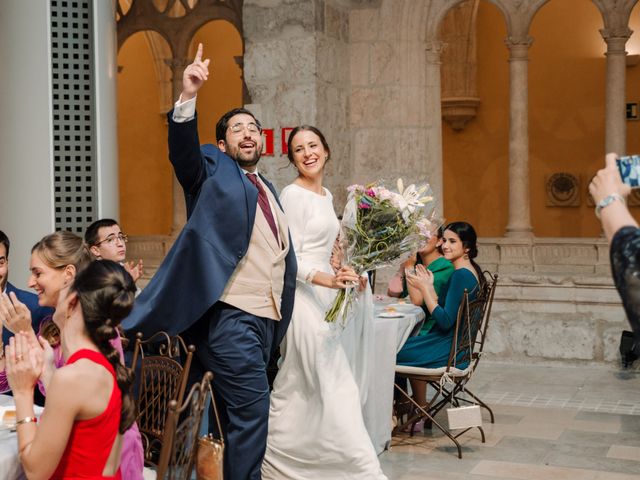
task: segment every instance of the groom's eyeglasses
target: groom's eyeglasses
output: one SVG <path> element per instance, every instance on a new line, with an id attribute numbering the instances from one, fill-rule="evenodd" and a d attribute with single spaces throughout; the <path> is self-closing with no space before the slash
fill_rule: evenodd
<path id="1" fill-rule="evenodd" d="M 242 132 L 246 129 L 249 133 L 254 134 L 259 134 L 261 131 L 260 127 L 254 123 L 242 124 L 244 123 L 237 123 L 228 127 L 232 133 L 237 134 Z"/>

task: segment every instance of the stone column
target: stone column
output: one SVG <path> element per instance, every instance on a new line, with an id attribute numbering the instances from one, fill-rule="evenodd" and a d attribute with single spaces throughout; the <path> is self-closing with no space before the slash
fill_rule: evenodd
<path id="1" fill-rule="evenodd" d="M 534 39 L 525 36 L 520 38 L 508 37 L 505 42 L 510 52 L 509 62 L 510 66 L 510 120 L 509 143 L 509 192 L 508 221 L 505 237 L 532 237 L 532 230 L 530 216 L 528 145 L 528 50 Z"/>
<path id="2" fill-rule="evenodd" d="M 444 211 L 443 190 L 444 190 L 443 179 L 443 170 L 442 161 L 443 157 L 442 148 L 442 118 L 441 95 L 441 55 L 447 45 L 437 40 L 427 41 L 426 54 L 426 85 L 428 93 L 426 98 L 427 106 L 426 111 L 430 113 L 431 127 L 427 129 L 427 152 L 425 152 L 426 158 L 431 162 L 428 172 L 429 176 L 428 179 L 438 202 L 442 207 L 442 211 Z"/>
<path id="3" fill-rule="evenodd" d="M 177 237 L 186 222 L 186 208 L 183 191 L 174 173 L 172 183 L 173 209 L 171 235 Z M 181 93 L 182 89 L 182 80 L 184 69 L 193 61 L 185 58 L 174 58 L 165 60 L 166 64 L 170 67 L 171 71 L 172 85 L 172 102 L 176 101 Z"/>
<path id="4" fill-rule="evenodd" d="M 607 45 L 606 58 L 606 100 L 605 123 L 605 151 L 617 153 L 622 156 L 626 151 L 626 110 L 625 100 L 626 56 L 625 45 L 632 32 L 628 27 L 613 29 L 601 29 L 600 32 Z"/>

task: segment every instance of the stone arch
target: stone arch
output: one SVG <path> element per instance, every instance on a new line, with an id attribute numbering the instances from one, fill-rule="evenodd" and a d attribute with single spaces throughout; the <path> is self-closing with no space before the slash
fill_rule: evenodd
<path id="1" fill-rule="evenodd" d="M 213 20 L 225 20 L 235 27 L 243 39 L 242 9 L 244 0 L 166 0 L 162 6 L 163 1 L 135 0 L 116 0 L 117 38 L 119 47 L 134 33 L 147 30 L 157 31 L 168 42 L 171 52 L 171 57 L 165 59 L 157 58 L 157 62 L 163 61 L 171 68 L 171 100 L 177 97 L 181 89 L 182 76 L 184 69 L 192 60 L 188 55 L 190 43 L 195 33 L 204 25 Z M 180 187 L 174 178 L 173 187 L 173 212 L 172 233 L 177 234 L 187 220 Z M 242 70 L 242 58 L 239 63 Z M 156 50 L 156 54 L 163 54 Z M 152 52 L 155 46 L 151 45 Z"/>

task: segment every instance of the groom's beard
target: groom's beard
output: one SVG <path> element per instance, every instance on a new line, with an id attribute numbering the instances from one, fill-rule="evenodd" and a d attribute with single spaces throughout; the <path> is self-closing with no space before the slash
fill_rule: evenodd
<path id="1" fill-rule="evenodd" d="M 259 160 L 260 160 L 261 152 L 256 151 L 253 155 L 246 156 L 241 152 L 236 156 L 232 157 L 238 164 L 242 169 L 247 170 L 252 167 L 256 166 Z"/>
<path id="2" fill-rule="evenodd" d="M 236 144 L 226 144 L 226 154 L 236 161 L 241 168 L 247 170 L 256 166 L 261 157 L 262 145 L 262 141 L 250 140 L 254 145 L 253 149 L 248 151 L 243 150 L 240 146 L 243 142 L 239 142 Z"/>

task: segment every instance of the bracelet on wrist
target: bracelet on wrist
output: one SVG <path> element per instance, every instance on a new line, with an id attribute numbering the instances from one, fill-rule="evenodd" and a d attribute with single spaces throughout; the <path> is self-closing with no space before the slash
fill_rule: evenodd
<path id="1" fill-rule="evenodd" d="M 17 426 L 22 424 L 33 423 L 37 423 L 37 417 L 34 417 L 28 416 L 24 418 L 23 419 L 16 421 L 15 425 Z"/>
<path id="2" fill-rule="evenodd" d="M 617 193 L 613 193 L 608 195 L 602 199 L 598 202 L 595 208 L 595 214 L 598 219 L 601 215 L 601 210 L 612 204 L 615 201 L 619 201 L 625 205 L 626 205 L 626 201 L 624 197 Z"/>

